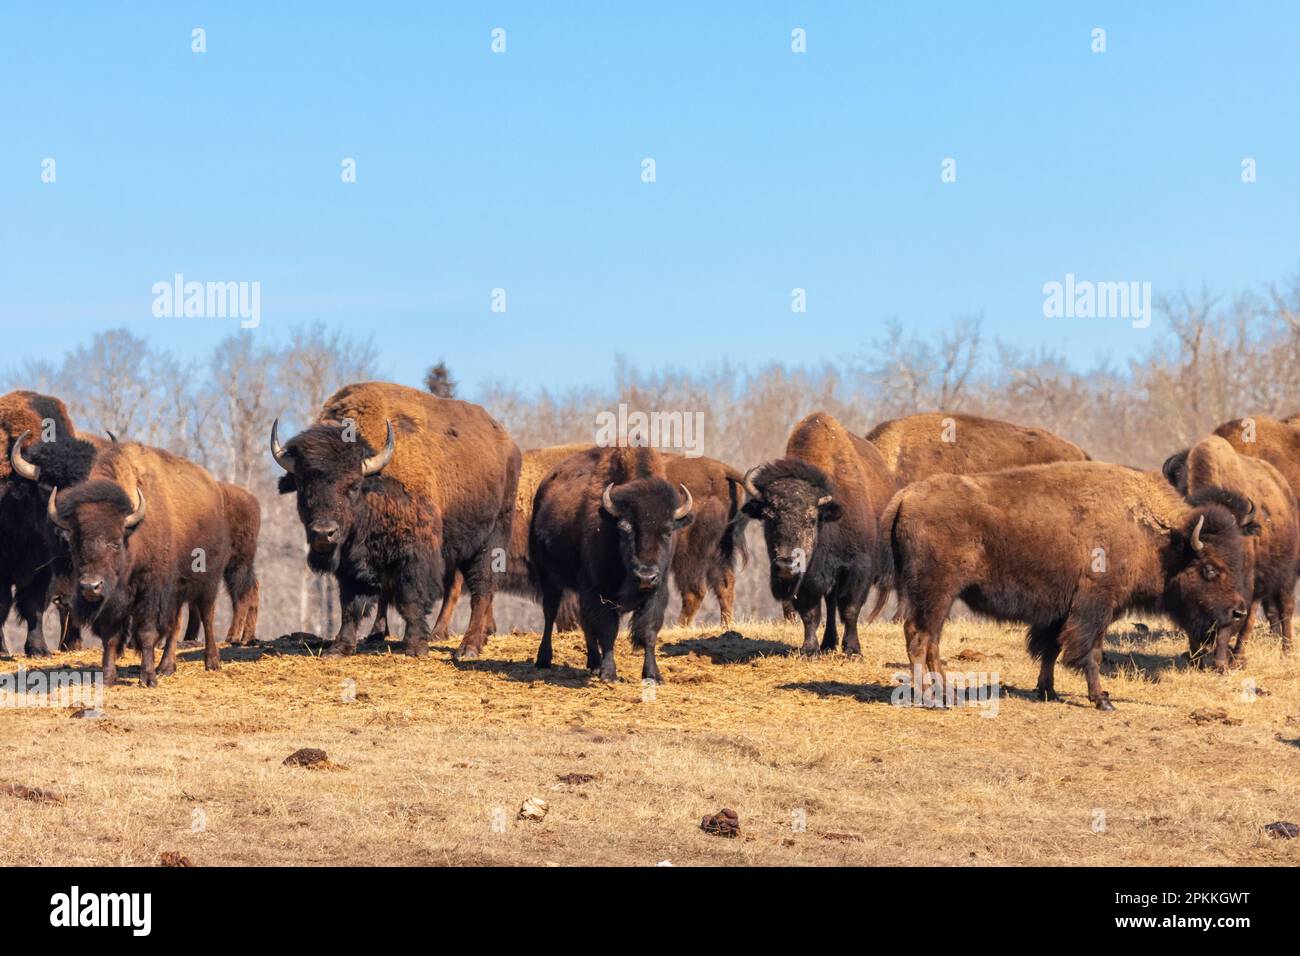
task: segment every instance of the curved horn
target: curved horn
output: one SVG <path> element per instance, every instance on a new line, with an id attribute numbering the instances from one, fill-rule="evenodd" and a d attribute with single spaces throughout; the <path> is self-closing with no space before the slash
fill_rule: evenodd
<path id="1" fill-rule="evenodd" d="M 109 439 L 113 443 L 117 443 L 118 441 L 117 437 L 113 432 L 109 430 L 105 430 L 105 433 Z"/>
<path id="2" fill-rule="evenodd" d="M 141 489 L 137 486 L 136 490 L 137 494 L 137 503 L 134 511 L 129 514 L 125 520 L 125 528 L 129 529 L 134 527 L 140 523 L 145 516 L 146 510 L 146 503 Z"/>
<path id="3" fill-rule="evenodd" d="M 294 459 L 282 446 L 278 438 L 278 417 L 273 423 L 270 440 L 271 450 L 274 460 L 285 472 L 294 473 Z"/>
<path id="4" fill-rule="evenodd" d="M 39 481 L 40 468 L 26 460 L 23 456 L 21 450 L 22 443 L 30 435 L 30 431 L 24 431 L 14 442 L 10 454 L 10 460 L 13 470 L 22 477 L 31 481 Z"/>
<path id="5" fill-rule="evenodd" d="M 1202 514 L 1195 525 L 1191 536 L 1190 543 L 1192 550 L 1199 554 L 1204 550 L 1204 544 L 1200 537 L 1201 532 L 1206 516 Z"/>
<path id="6" fill-rule="evenodd" d="M 1256 506 L 1254 500 L 1247 498 L 1248 506 L 1249 506 L 1245 516 L 1242 520 L 1243 525 L 1247 524 L 1255 518 L 1256 512 Z"/>
<path id="7" fill-rule="evenodd" d="M 58 515 L 57 500 L 57 486 L 52 491 L 48 500 L 47 509 L 47 517 L 54 525 L 65 530 L 69 530 L 68 525 L 60 520 Z"/>
<path id="8" fill-rule="evenodd" d="M 602 507 L 607 513 L 616 518 L 618 517 L 618 511 L 613 501 L 611 492 L 614 486 L 612 482 L 605 487 L 602 496 Z"/>
<path id="9" fill-rule="evenodd" d="M 691 513 L 693 506 L 693 498 L 688 488 L 683 484 L 678 484 L 685 496 L 685 503 L 677 508 L 673 514 L 674 520 L 679 520 Z"/>
<path id="10" fill-rule="evenodd" d="M 753 499 L 758 500 L 762 497 L 760 493 L 753 483 L 753 478 L 763 467 L 763 465 L 757 465 L 748 470 L 744 476 L 743 480 L 743 484 L 746 494 Z"/>
<path id="11" fill-rule="evenodd" d="M 395 436 L 391 423 L 386 419 L 386 442 L 384 447 L 379 453 L 364 460 L 362 464 L 362 476 L 368 476 L 377 474 L 391 461 L 395 448 Z"/>
<path id="12" fill-rule="evenodd" d="M 820 508 L 832 502 L 833 498 L 833 495 L 826 495 L 819 498 L 816 505 Z"/>

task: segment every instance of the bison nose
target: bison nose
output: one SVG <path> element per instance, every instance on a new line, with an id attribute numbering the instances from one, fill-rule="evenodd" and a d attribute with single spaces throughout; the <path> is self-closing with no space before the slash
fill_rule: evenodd
<path id="1" fill-rule="evenodd" d="M 333 521 L 314 522 L 309 528 L 314 543 L 318 542 L 331 544 L 336 543 L 339 530 L 339 525 Z"/>
<path id="2" fill-rule="evenodd" d="M 793 575 L 796 571 L 796 559 L 790 556 L 778 556 L 773 559 L 773 565 L 778 574 L 785 576 Z"/>
<path id="3" fill-rule="evenodd" d="M 644 590 L 652 589 L 656 586 L 659 580 L 659 571 L 655 568 L 649 569 L 636 569 L 634 572 L 639 587 Z"/>
<path id="4" fill-rule="evenodd" d="M 103 594 L 103 579 L 92 579 L 82 578 L 79 583 L 80 592 L 83 598 L 89 601 L 96 601 L 102 598 Z"/>
<path id="5" fill-rule="evenodd" d="M 1238 621 L 1244 619 L 1247 615 L 1248 610 L 1245 604 L 1242 603 L 1232 610 L 1231 614 L 1234 621 Z"/>

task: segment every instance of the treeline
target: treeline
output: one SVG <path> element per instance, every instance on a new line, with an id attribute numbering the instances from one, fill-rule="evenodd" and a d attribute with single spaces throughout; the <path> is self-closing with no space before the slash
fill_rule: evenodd
<path id="1" fill-rule="evenodd" d="M 422 385 L 435 393 L 479 401 L 506 426 L 521 448 L 595 440 L 599 417 L 624 404 L 632 411 L 703 414 L 703 453 L 743 468 L 781 454 L 791 425 L 810 411 L 824 408 L 859 434 L 885 419 L 927 410 L 961 411 L 1046 427 L 1085 448 L 1095 458 L 1150 468 L 1229 417 L 1250 413 L 1284 416 L 1300 410 L 1300 284 L 1300 275 L 1285 283 L 1236 296 L 1184 295 L 1157 302 L 1158 322 L 1148 350 L 1122 366 L 1102 365 L 1081 371 L 1053 353 L 1031 353 L 985 337 L 978 316 L 959 320 L 933 339 L 910 334 L 899 324 L 888 324 L 853 357 L 829 359 L 819 367 L 793 368 L 779 363 L 748 370 L 720 361 L 706 370 L 654 372 L 617 358 L 609 386 L 529 390 L 502 383 L 461 395 L 454 379 L 455 355 L 432 365 Z M 311 576 L 304 566 L 304 540 L 292 499 L 279 496 L 266 440 L 273 417 L 295 430 L 312 419 L 325 397 L 346 382 L 382 377 L 383 363 L 371 341 L 317 325 L 298 329 L 280 343 L 259 332 L 233 334 L 202 361 L 187 363 L 151 347 L 146 337 L 124 329 L 106 331 L 54 361 L 30 363 L 5 375 L 4 389 L 27 388 L 61 397 L 80 428 L 151 443 L 197 460 L 219 478 L 244 485 L 258 495 L 265 513 L 258 565 L 263 585 L 260 637 L 300 630 L 332 634 L 338 619 L 332 581 Z M 759 534 L 750 528 L 751 563 L 738 581 L 738 615 L 773 616 L 777 610 L 766 591 L 766 563 Z M 524 601 L 503 597 L 498 608 L 498 626 L 537 627 L 541 614 Z M 711 598 L 700 620 L 717 620 Z"/>

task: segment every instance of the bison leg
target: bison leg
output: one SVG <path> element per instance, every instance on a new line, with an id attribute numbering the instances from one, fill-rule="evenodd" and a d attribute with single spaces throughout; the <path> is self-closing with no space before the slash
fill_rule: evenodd
<path id="1" fill-rule="evenodd" d="M 824 634 L 820 650 L 834 652 L 838 645 L 838 636 L 836 620 L 836 602 L 834 590 L 825 595 L 826 619 Z"/>
<path id="2" fill-rule="evenodd" d="M 63 600 L 57 606 L 59 621 L 60 636 L 59 651 L 78 651 L 82 649 L 82 640 L 81 629 L 79 625 L 74 625 L 70 606 Z"/>
<path id="3" fill-rule="evenodd" d="M 662 683 L 662 678 L 658 669 L 655 654 L 655 648 L 658 634 L 662 626 L 666 610 L 667 592 L 661 588 L 659 593 L 642 605 L 633 613 L 630 626 L 630 636 L 633 647 L 640 647 L 644 649 L 642 680 Z M 612 653 L 610 659 L 612 665 Z"/>
<path id="4" fill-rule="evenodd" d="M 904 622 L 904 631 L 913 681 L 913 693 L 924 706 L 941 706 L 943 702 L 943 685 L 938 686 L 938 698 L 933 687 L 935 679 L 942 681 L 944 676 L 939 651 L 942 630 L 952 603 L 952 598 L 943 598 L 930 602 L 909 600 Z M 924 614 L 918 608 L 929 608 Z"/>
<path id="5" fill-rule="evenodd" d="M 495 576 L 491 562 L 491 549 L 485 548 L 468 563 L 461 567 L 465 585 L 469 589 L 471 597 L 470 617 L 460 646 L 454 655 L 461 660 L 477 659 L 486 642 L 486 622 L 492 603 L 495 585 Z"/>
<path id="6" fill-rule="evenodd" d="M 543 588 L 542 603 L 544 618 L 543 634 L 535 658 L 535 666 L 540 669 L 549 669 L 553 662 L 552 634 L 556 615 L 560 602 L 561 594 L 559 590 Z"/>
<path id="7" fill-rule="evenodd" d="M 17 608 L 27 627 L 27 636 L 25 646 L 25 654 L 29 657 L 46 657 L 51 655 L 44 640 L 43 623 L 45 605 L 48 593 L 51 573 L 47 566 L 30 585 L 18 590 L 16 594 Z"/>
<path id="8" fill-rule="evenodd" d="M 718 601 L 719 607 L 721 626 L 726 629 L 730 629 L 734 624 L 735 574 L 734 569 L 728 567 L 720 572 L 713 574 L 711 584 Z"/>
<path id="9" fill-rule="evenodd" d="M 556 617 L 556 630 L 561 633 L 577 632 L 582 629 L 578 596 L 576 592 L 569 590 L 565 590 L 560 599 Z"/>
<path id="10" fill-rule="evenodd" d="M 1102 689 L 1100 679 L 1100 667 L 1103 656 L 1105 634 L 1112 616 L 1109 607 L 1096 603 L 1076 604 L 1067 615 L 1061 630 L 1059 644 L 1066 663 L 1071 666 L 1084 669 L 1087 682 L 1089 699 L 1099 710 L 1110 711 L 1115 709 L 1106 692 Z"/>
<path id="11" fill-rule="evenodd" d="M 1055 691 L 1054 684 L 1055 665 L 1060 652 L 1060 639 L 1061 622 L 1057 621 L 1047 625 L 1035 625 L 1030 628 L 1028 643 L 1031 656 L 1038 658 L 1040 662 L 1040 670 L 1036 690 L 1038 700 L 1045 702 L 1060 700 L 1059 694 Z"/>
<path id="12" fill-rule="evenodd" d="M 581 601 L 581 619 L 588 650 L 588 668 L 597 674 L 602 681 L 613 684 L 617 679 L 614 651 L 620 616 L 617 610 L 597 601 L 593 602 Z"/>
<path id="13" fill-rule="evenodd" d="M 809 605 L 797 608 L 804 630 L 804 639 L 801 648 L 802 653 L 815 656 L 819 653 L 819 646 L 816 633 L 821 620 L 821 599 L 816 599 Z"/>
<path id="14" fill-rule="evenodd" d="M 800 620 L 800 616 L 796 610 L 792 601 L 787 600 L 783 600 L 781 604 L 783 620 L 790 624 Z"/>
<path id="15" fill-rule="evenodd" d="M 340 616 L 341 621 L 339 630 L 334 640 L 324 651 L 324 656 L 350 656 L 356 652 L 357 634 L 365 609 L 367 601 L 366 596 L 357 592 L 353 584 L 340 580 L 339 585 Z"/>
<path id="16" fill-rule="evenodd" d="M 858 621 L 866 595 L 863 594 L 864 601 L 858 602 L 846 598 L 841 600 L 839 604 L 839 612 L 844 627 L 843 652 L 849 656 L 861 656 L 861 651 L 858 634 Z"/>
<path id="17" fill-rule="evenodd" d="M 198 635 L 200 624 L 200 615 L 193 602 L 189 606 L 187 622 L 183 642 L 186 646 L 196 646 L 198 643 Z M 180 615 L 180 611 L 178 608 L 177 617 L 177 627 L 179 627 Z"/>
<path id="18" fill-rule="evenodd" d="M 251 586 L 242 599 L 241 603 L 243 607 L 241 636 L 240 643 L 245 646 L 257 641 L 256 635 L 260 605 L 260 584 L 255 578 Z"/>
<path id="19" fill-rule="evenodd" d="M 220 659 L 215 620 L 216 595 L 215 591 L 201 598 L 197 609 L 203 625 L 205 654 L 204 660 L 205 670 L 215 671 L 220 669 Z M 195 604 L 191 603 L 191 615 L 195 615 Z"/>
<path id="20" fill-rule="evenodd" d="M 163 655 L 159 665 L 158 672 L 159 676 L 171 676 L 176 670 L 176 655 L 177 639 L 179 635 L 182 609 L 178 607 L 174 624 L 169 630 L 164 645 Z M 193 611 L 190 618 L 194 618 Z"/>
<path id="21" fill-rule="evenodd" d="M 1292 647 L 1292 634 L 1295 597 L 1292 587 L 1287 586 L 1280 593 L 1278 599 L 1278 607 L 1281 624 L 1281 630 L 1282 650 L 1283 654 L 1290 654 Z"/>
<path id="22" fill-rule="evenodd" d="M 116 682 L 117 670 L 117 661 L 122 651 L 126 638 L 125 627 L 117 632 L 101 638 L 102 642 L 102 660 L 103 682 L 106 687 L 114 686 Z"/>
<path id="23" fill-rule="evenodd" d="M 432 636 L 434 640 L 446 640 L 449 636 L 453 614 L 461 596 L 463 581 L 463 577 L 458 570 L 453 570 L 444 583 L 444 596 L 439 613 L 434 625 Z"/>
<path id="24" fill-rule="evenodd" d="M 707 593 L 702 585 L 698 590 L 682 590 L 681 595 L 681 610 L 678 622 L 678 627 L 690 627 Z"/>
<path id="25" fill-rule="evenodd" d="M 140 683 L 141 687 L 157 687 L 157 677 L 154 654 L 159 634 L 157 626 L 151 621 L 146 620 L 138 624 L 135 631 L 135 638 L 141 658 L 141 670 Z"/>

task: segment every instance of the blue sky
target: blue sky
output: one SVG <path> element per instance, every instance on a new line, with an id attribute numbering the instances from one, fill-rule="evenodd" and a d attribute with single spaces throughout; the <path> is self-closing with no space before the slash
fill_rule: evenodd
<path id="1" fill-rule="evenodd" d="M 236 329 L 232 320 L 154 318 L 151 287 L 179 272 L 199 281 L 260 281 L 262 326 L 245 334 L 282 338 L 292 325 L 318 320 L 374 339 L 389 377 L 414 384 L 429 363 L 444 357 L 469 390 L 494 379 L 529 388 L 608 383 L 616 353 L 645 368 L 815 363 L 861 353 L 892 317 L 920 336 L 982 311 L 987 337 L 1060 352 L 1079 366 L 1144 351 L 1161 332 L 1114 321 L 1043 318 L 1043 283 L 1065 277 L 1150 281 L 1157 295 L 1184 287 L 1232 292 L 1283 279 L 1300 268 L 1300 3 L 942 4 L 795 3 L 630 5 L 561 3 L 43 4 L 8 1 L 0 9 L 0 311 L 8 364 L 58 354 L 103 329 L 122 325 L 187 358 Z M 793 287 L 807 289 L 808 313 L 790 313 Z M 491 289 L 507 289 L 508 312 L 490 312 Z M 1258 182 L 1240 182 L 1242 158 L 1257 160 Z M 806 29 L 808 53 L 791 53 L 792 28 Z M 957 160 L 957 183 L 939 182 L 943 158 Z M 356 158 L 358 182 L 339 181 L 343 158 Z M 193 27 L 206 29 L 208 52 L 190 52 Z M 506 29 L 506 54 L 490 52 L 492 28 Z M 1092 28 L 1107 30 L 1105 54 L 1090 51 Z M 41 183 L 41 161 L 56 159 L 57 182 Z M 655 159 L 657 182 L 641 182 L 642 158 Z"/>

